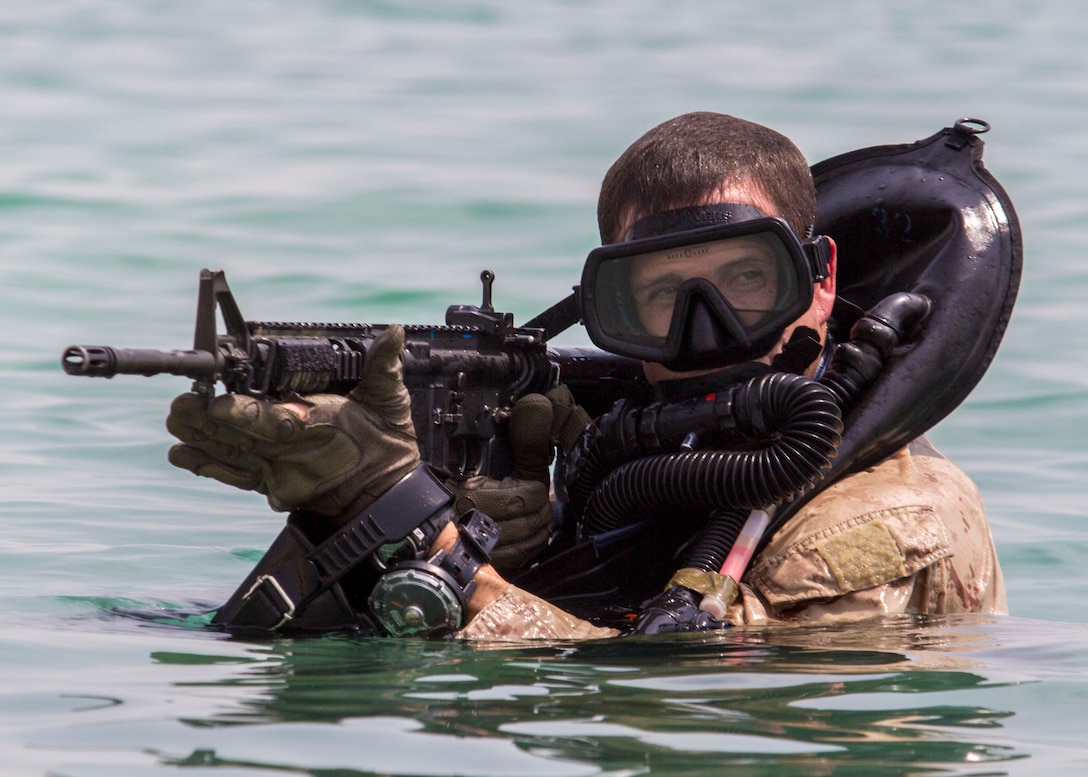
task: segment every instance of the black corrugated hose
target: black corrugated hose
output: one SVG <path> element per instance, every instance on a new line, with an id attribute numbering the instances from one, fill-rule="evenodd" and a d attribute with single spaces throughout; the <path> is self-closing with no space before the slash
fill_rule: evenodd
<path id="1" fill-rule="evenodd" d="M 787 499 L 815 483 L 829 466 L 841 438 L 842 424 L 839 406 L 833 393 L 815 380 L 788 373 L 774 373 L 750 380 L 734 390 L 731 404 L 737 430 L 755 438 L 766 437 L 768 442 L 760 449 L 737 451 L 706 450 L 648 456 L 619 466 L 594 488 L 585 510 L 585 533 L 591 536 L 627 525 L 644 512 L 668 506 L 677 510 L 706 510 L 763 507 Z"/>

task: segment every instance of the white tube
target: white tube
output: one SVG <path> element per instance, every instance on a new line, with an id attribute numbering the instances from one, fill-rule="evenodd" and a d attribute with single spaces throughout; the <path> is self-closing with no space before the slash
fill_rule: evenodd
<path id="1" fill-rule="evenodd" d="M 730 578 L 734 583 L 739 583 L 763 535 L 767 529 L 777 506 L 773 505 L 765 510 L 756 509 L 751 512 L 719 571 L 721 576 Z M 725 620 L 727 608 L 735 596 L 737 588 L 733 586 L 729 602 L 724 601 L 721 597 L 713 593 L 705 594 L 699 605 L 700 609 L 718 620 Z"/>
<path id="2" fill-rule="evenodd" d="M 735 581 L 739 582 L 747 568 L 758 545 L 769 525 L 775 509 L 774 505 L 765 510 L 756 509 L 751 512 L 720 570 L 720 574 L 731 577 Z"/>

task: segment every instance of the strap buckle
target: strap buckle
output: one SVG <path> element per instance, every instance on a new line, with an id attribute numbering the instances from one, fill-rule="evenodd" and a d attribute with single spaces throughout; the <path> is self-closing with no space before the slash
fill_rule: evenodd
<path id="1" fill-rule="evenodd" d="M 268 630 L 278 629 L 294 618 L 296 611 L 295 603 L 274 576 L 268 574 L 258 577 L 253 586 L 243 595 L 241 607 L 235 618 L 235 623 L 242 626 L 251 623 L 265 624 L 275 622 Z"/>

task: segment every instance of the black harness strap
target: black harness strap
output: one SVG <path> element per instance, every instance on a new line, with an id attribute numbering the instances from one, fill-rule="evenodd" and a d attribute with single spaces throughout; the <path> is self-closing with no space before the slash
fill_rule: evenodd
<path id="1" fill-rule="evenodd" d="M 266 555 L 214 618 L 214 623 L 232 631 L 273 631 L 299 618 L 309 605 L 331 589 L 351 570 L 370 557 L 383 545 L 403 539 L 427 521 L 440 522 L 453 517 L 453 496 L 425 466 L 421 465 L 319 545 L 313 546 L 298 529 L 290 525 L 282 532 Z M 337 620 L 357 620 L 353 613 L 336 612 Z M 339 595 L 336 611 L 348 606 Z"/>

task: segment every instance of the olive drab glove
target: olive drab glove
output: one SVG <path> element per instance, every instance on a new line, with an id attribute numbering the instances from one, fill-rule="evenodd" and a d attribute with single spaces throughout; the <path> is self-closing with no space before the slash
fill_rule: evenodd
<path id="1" fill-rule="evenodd" d="M 264 494 L 274 510 L 303 509 L 346 522 L 415 468 L 420 462 L 400 356 L 404 343 L 403 327 L 391 326 L 377 336 L 367 354 L 360 383 L 346 396 L 318 394 L 296 399 L 291 405 L 303 410 L 301 417 L 286 404 L 235 394 L 220 395 L 209 401 L 194 393 L 175 398 L 165 425 L 181 442 L 168 451 L 171 464 L 239 488 Z"/>
<path id="2" fill-rule="evenodd" d="M 455 508 L 460 513 L 474 506 L 493 518 L 501 528 L 498 544 L 491 554 L 491 562 L 500 573 L 509 573 L 525 567 L 547 544 L 552 532 L 552 514 L 550 498 L 550 468 L 556 444 L 568 451 L 590 420 L 585 411 L 577 405 L 566 386 L 560 386 L 544 394 L 529 394 L 519 399 L 512 408 L 507 430 L 514 466 L 514 474 L 500 480 L 479 476 L 462 481 L 450 481 L 445 484 L 458 496 Z"/>

